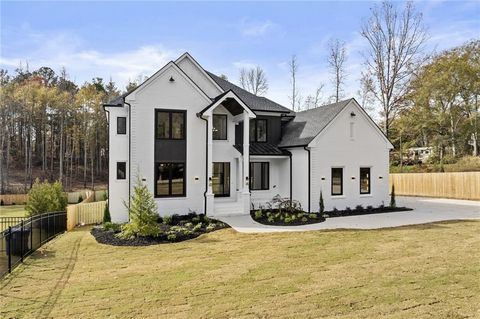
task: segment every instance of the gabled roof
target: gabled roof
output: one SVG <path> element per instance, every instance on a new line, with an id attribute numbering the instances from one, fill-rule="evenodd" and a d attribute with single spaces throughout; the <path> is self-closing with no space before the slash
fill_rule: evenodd
<path id="1" fill-rule="evenodd" d="M 289 109 L 283 106 L 264 97 L 257 96 L 239 87 L 228 81 L 221 78 L 210 72 L 206 71 L 207 74 L 225 91 L 231 90 L 245 102 L 251 109 L 255 111 L 274 112 L 284 113 L 289 114 L 293 114 L 292 110 Z"/>
<path id="2" fill-rule="evenodd" d="M 131 91 L 127 92 L 126 92 L 104 104 L 104 106 L 117 106 L 122 105 L 123 107 L 124 99 Z"/>
<path id="3" fill-rule="evenodd" d="M 349 99 L 335 103 L 296 113 L 295 118 L 285 125 L 282 138 L 279 147 L 307 146 L 348 104 L 355 99 Z"/>

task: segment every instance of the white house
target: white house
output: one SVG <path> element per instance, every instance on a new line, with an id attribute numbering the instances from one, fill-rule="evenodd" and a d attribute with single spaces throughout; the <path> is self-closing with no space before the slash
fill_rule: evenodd
<path id="1" fill-rule="evenodd" d="M 104 105 L 109 121 L 109 178 L 108 195 L 112 220 L 116 222 L 128 221 L 128 214 L 124 201 L 127 205 L 137 175 L 145 181 L 157 202 L 160 215 L 186 214 L 192 211 L 211 215 L 248 213 L 252 206 L 257 207 L 271 200 L 275 195 L 298 200 L 305 211 L 319 211 L 319 194 L 322 192 L 326 210 L 358 206 L 377 206 L 388 203 L 388 178 L 390 142 L 354 99 L 347 100 L 296 113 L 266 98 L 256 96 L 205 70 L 187 52 L 175 61 L 171 61 L 134 90 Z"/>

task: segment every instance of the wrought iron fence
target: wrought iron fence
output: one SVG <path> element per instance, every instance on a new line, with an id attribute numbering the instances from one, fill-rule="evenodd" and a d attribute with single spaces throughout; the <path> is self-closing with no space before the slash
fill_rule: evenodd
<path id="1" fill-rule="evenodd" d="M 0 233 L 0 277 L 11 271 L 29 255 L 55 236 L 66 231 L 67 218 L 66 217 L 66 212 L 53 212 L 33 216 L 29 218 L 21 220 L 18 224 L 9 227 Z"/>
<path id="2" fill-rule="evenodd" d="M 27 219 L 27 217 L 0 217 L 0 232 L 4 232 L 3 231 L 8 229 L 8 227 L 17 225 L 18 224 L 23 220 Z"/>

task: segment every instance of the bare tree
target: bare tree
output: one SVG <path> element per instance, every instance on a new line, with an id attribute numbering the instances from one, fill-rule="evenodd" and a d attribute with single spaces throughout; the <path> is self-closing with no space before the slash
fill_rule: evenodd
<path id="1" fill-rule="evenodd" d="M 300 103 L 301 97 L 298 91 L 298 90 L 296 82 L 298 69 L 298 64 L 296 55 L 292 55 L 289 64 L 290 76 L 291 74 L 292 93 L 290 97 L 292 109 L 294 112 L 297 106 L 298 109 L 300 107 Z"/>
<path id="2" fill-rule="evenodd" d="M 375 110 L 374 106 L 375 98 L 373 94 L 373 79 L 366 74 L 362 73 L 360 80 L 360 87 L 357 93 L 360 103 L 361 107 L 371 116 L 372 116 Z"/>
<path id="3" fill-rule="evenodd" d="M 322 91 L 324 87 L 324 84 L 322 84 L 318 86 L 313 95 L 308 95 L 305 99 L 304 105 L 303 108 L 307 110 L 313 108 L 319 107 L 323 104 L 323 100 Z"/>
<path id="4" fill-rule="evenodd" d="M 239 80 L 241 87 L 255 95 L 260 96 L 266 94 L 268 90 L 268 81 L 266 75 L 264 71 L 259 65 L 254 68 L 249 69 L 243 68 L 240 71 L 240 76 Z"/>
<path id="5" fill-rule="evenodd" d="M 368 42 L 369 46 L 365 54 L 365 61 L 367 68 L 367 75 L 373 79 L 372 92 L 376 100 L 381 104 L 382 110 L 384 132 L 388 136 L 390 126 L 400 108 L 403 96 L 407 89 L 407 85 L 413 73 L 414 67 L 420 63 L 421 54 L 427 35 L 423 23 L 422 13 L 416 13 L 414 5 L 409 1 L 401 11 L 390 2 L 385 1 L 371 9 L 371 17 L 362 25 L 361 34 Z"/>
<path id="6" fill-rule="evenodd" d="M 345 63 L 347 58 L 345 42 L 341 41 L 337 39 L 330 40 L 328 45 L 329 49 L 329 53 L 327 61 L 331 72 L 333 76 L 332 80 L 335 90 L 334 98 L 337 103 L 341 97 L 343 91 L 343 87 L 346 77 Z"/>

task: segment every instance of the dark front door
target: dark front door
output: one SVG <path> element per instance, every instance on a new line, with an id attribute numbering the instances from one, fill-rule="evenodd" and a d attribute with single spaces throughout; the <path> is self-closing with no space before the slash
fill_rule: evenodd
<path id="1" fill-rule="evenodd" d="M 212 186 L 215 197 L 226 197 L 230 196 L 230 162 L 213 162 L 213 169 Z"/>

